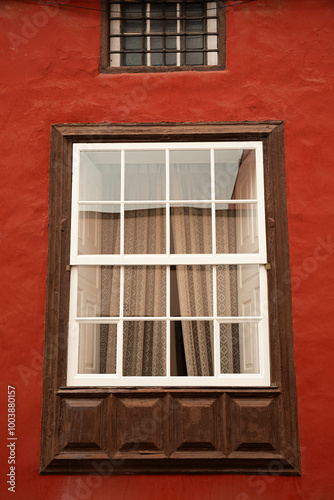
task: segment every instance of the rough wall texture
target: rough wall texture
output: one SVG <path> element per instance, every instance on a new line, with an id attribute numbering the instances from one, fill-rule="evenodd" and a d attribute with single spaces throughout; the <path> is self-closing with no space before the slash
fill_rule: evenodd
<path id="1" fill-rule="evenodd" d="M 26 0 L 2 0 L 0 4 L 1 68 L 0 106 L 2 118 L 1 137 L 1 334 L 2 368 L 1 401 L 6 406 L 7 385 L 16 386 L 17 414 L 16 499 L 61 500 L 114 498 L 127 500 L 208 499 L 212 500 L 295 499 L 326 500 L 334 498 L 333 461 L 332 449 L 333 441 L 332 353 L 334 347 L 332 303 L 332 283 L 334 256 L 333 202 L 334 182 L 332 152 L 334 125 L 334 0 L 259 0 L 227 8 L 227 70 L 223 72 L 196 73 L 107 75 L 98 73 L 100 42 L 100 13 L 96 10 L 46 6 Z M 48 182 L 50 125 L 54 123 L 270 120 L 285 120 L 286 163 L 296 369 L 302 465 L 303 477 L 191 476 L 40 477 L 38 472 L 42 390 L 42 363 L 47 252 Z M 10 499 L 5 476 L 8 472 L 7 415 L 3 410 L 0 423 L 1 497 Z M 99 0 L 61 0 L 61 3 L 100 9 Z"/>

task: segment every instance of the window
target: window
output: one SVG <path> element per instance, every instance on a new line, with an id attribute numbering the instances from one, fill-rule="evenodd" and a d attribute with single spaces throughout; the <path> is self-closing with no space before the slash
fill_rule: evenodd
<path id="1" fill-rule="evenodd" d="M 284 135 L 282 122 L 254 123 L 62 125 L 53 127 L 51 140 L 49 254 L 46 314 L 41 473 L 185 473 L 189 472 L 299 474 L 300 467 L 294 366 L 284 170 Z"/>
<path id="2" fill-rule="evenodd" d="M 217 386 L 270 386 L 267 299 L 266 253 L 262 143 L 258 142 L 75 144 L 73 148 L 73 173 L 71 259 L 71 298 L 69 332 L 68 385 Z"/>
<path id="3" fill-rule="evenodd" d="M 211 2 L 165 1 L 147 2 L 113 1 L 104 3 L 104 7 L 102 15 L 101 54 L 101 69 L 114 72 L 125 71 L 147 71 L 219 69 L 224 69 L 224 49 L 225 29 L 224 6 L 223 2 Z"/>

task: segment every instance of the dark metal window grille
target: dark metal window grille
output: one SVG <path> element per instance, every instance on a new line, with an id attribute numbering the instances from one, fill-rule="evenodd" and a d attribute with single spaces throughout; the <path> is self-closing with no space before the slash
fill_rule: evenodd
<path id="1" fill-rule="evenodd" d="M 114 67 L 123 66 L 195 66 L 218 65 L 218 15 L 217 2 L 190 2 L 186 1 L 176 2 L 171 1 L 151 2 L 136 2 L 123 1 L 115 3 L 110 2 L 110 66 Z"/>

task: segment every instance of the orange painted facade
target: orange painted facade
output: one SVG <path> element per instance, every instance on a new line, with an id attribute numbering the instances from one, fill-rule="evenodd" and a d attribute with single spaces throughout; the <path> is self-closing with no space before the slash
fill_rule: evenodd
<path id="1" fill-rule="evenodd" d="M 58 7 L 22 0 L 1 0 L 0 5 L 1 68 L 0 84 L 1 134 L 1 355 L 1 477 L 0 498 L 12 498 L 5 477 L 9 472 L 7 438 L 7 385 L 16 387 L 16 499 L 55 500 L 94 499 L 154 500 L 259 500 L 329 500 L 334 497 L 333 460 L 333 421 L 334 405 L 332 391 L 334 339 L 333 331 L 334 207 L 333 143 L 334 123 L 334 6 L 333 0 L 258 0 L 240 5 L 230 1 L 226 10 L 227 52 L 225 71 L 136 74 L 99 74 L 100 28 L 100 2 L 96 0 L 59 0 L 64 6 Z M 42 396 L 42 367 L 47 261 L 48 191 L 50 128 L 52 124 L 67 123 L 171 122 L 246 121 L 284 120 L 290 255 L 292 278 L 292 298 L 302 477 L 205 475 L 141 476 L 39 476 L 39 464 Z"/>

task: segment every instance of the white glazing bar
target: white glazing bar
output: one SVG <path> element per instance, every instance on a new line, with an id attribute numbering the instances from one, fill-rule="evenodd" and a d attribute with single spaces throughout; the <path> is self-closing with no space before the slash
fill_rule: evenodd
<path id="1" fill-rule="evenodd" d="M 178 376 L 162 377 L 164 376 L 154 377 L 146 376 L 130 377 L 126 376 L 120 377 L 110 374 L 96 374 L 84 375 L 80 374 L 73 377 L 73 382 L 68 385 L 83 386 L 96 386 L 105 387 L 110 386 L 121 387 L 132 386 L 139 387 L 180 386 L 194 387 L 198 386 L 207 387 L 219 387 L 223 386 L 236 387 L 257 387 L 269 385 L 266 379 L 260 374 L 222 374 L 218 377 L 202 377 L 198 376 L 190 377 Z"/>
<path id="2" fill-rule="evenodd" d="M 229 200 L 224 199 L 220 200 L 217 200 L 216 203 L 227 204 L 257 204 L 260 202 L 256 199 L 248 199 L 250 200 L 242 199 L 235 199 Z M 125 201 L 124 199 L 124 205 L 149 205 L 147 204 L 155 205 L 160 204 L 164 204 L 167 202 L 164 200 L 143 200 Z M 115 201 L 91 200 L 87 201 L 81 200 L 78 201 L 78 205 L 119 205 L 121 201 Z M 193 204 L 197 203 L 203 204 L 208 203 L 206 204 L 212 203 L 212 199 L 204 200 L 197 200 L 170 200 L 170 204 L 174 204 L 178 205 L 183 204 Z"/>
<path id="3" fill-rule="evenodd" d="M 217 316 L 157 316 L 122 316 L 118 317 L 78 317 L 74 320 L 79 323 L 96 323 L 115 324 L 121 319 L 128 321 L 159 321 L 169 319 L 175 321 L 204 321 L 208 320 L 208 321 L 216 319 L 220 323 L 239 323 L 252 322 L 257 323 L 264 319 L 260 316 L 229 317 Z M 124 292 L 124 286 L 123 288 L 123 294 Z"/>
<path id="4" fill-rule="evenodd" d="M 124 256 L 124 220 L 125 216 L 124 211 L 125 186 L 125 153 L 124 149 L 122 149 L 121 154 L 121 204 L 120 225 L 120 252 L 121 256 Z"/>
<path id="5" fill-rule="evenodd" d="M 265 270 L 264 266 L 260 266 L 260 302 L 261 312 L 263 319 L 259 324 L 258 328 L 259 342 L 260 373 L 264 375 L 264 376 L 267 381 L 268 385 L 270 385 L 270 355 L 269 332 L 269 325 L 268 302 L 267 276 L 267 272 L 272 272 Z"/>
<path id="6" fill-rule="evenodd" d="M 170 254 L 170 173 L 169 154 L 169 150 L 167 149 L 165 153 L 166 169 L 165 167 L 166 173 L 166 253 L 168 257 Z"/>
<path id="7" fill-rule="evenodd" d="M 219 330 L 219 326 L 218 321 L 214 320 L 214 375 L 217 377 L 220 373 L 220 347 Z M 217 279 L 216 266 L 212 266 L 213 288 L 213 315 L 216 319 L 217 315 Z"/>
<path id="8" fill-rule="evenodd" d="M 123 353 L 123 321 L 124 320 L 120 319 L 118 324 L 117 333 L 117 357 L 116 372 L 119 377 L 122 377 Z M 123 318 L 124 298 L 124 266 L 121 266 L 120 271 L 120 317 Z"/>
<path id="9" fill-rule="evenodd" d="M 171 320 L 167 319 L 166 324 L 166 343 L 167 341 L 166 349 L 166 376 L 169 377 L 171 368 L 170 366 L 171 360 L 170 352 L 171 350 L 170 341 L 171 343 L 170 334 L 170 321 Z M 170 316 L 170 266 L 166 266 L 166 312 L 168 319 Z"/>
<path id="10" fill-rule="evenodd" d="M 81 151 L 99 151 L 103 152 L 112 151 L 121 151 L 122 149 L 129 150 L 159 150 L 163 151 L 167 148 L 170 150 L 182 150 L 187 149 L 206 150 L 213 148 L 216 150 L 234 150 L 241 149 L 250 150 L 260 148 L 259 152 L 262 151 L 262 144 L 260 141 L 228 142 L 209 141 L 200 143 L 196 142 L 178 142 L 154 143 L 156 142 L 148 143 L 105 143 L 101 144 L 91 143 L 77 143 L 74 147 Z"/>
<path id="11" fill-rule="evenodd" d="M 72 195 L 71 218 L 71 237 L 70 260 L 71 265 L 75 260 L 78 255 L 78 247 L 79 227 L 78 229 L 79 219 L 78 203 L 79 195 L 79 184 L 80 150 L 79 146 L 75 143 L 73 146 L 73 155 L 72 178 Z"/>
<path id="12" fill-rule="evenodd" d="M 256 164 L 257 193 L 258 201 L 259 199 L 258 214 L 259 236 L 259 252 L 262 258 L 265 262 L 267 257 L 266 242 L 265 212 L 264 193 L 264 175 L 263 156 L 263 152 L 262 143 L 258 143 L 255 150 Z"/>
<path id="13" fill-rule="evenodd" d="M 181 38 L 180 36 L 176 36 L 176 46 L 177 50 L 176 55 L 176 64 L 177 66 L 181 66 L 181 52 L 180 54 L 181 46 Z M 177 33 L 180 33 L 181 31 L 181 21 L 180 19 L 181 7 L 180 3 L 177 3 L 176 8 L 177 6 Z"/>
<path id="14" fill-rule="evenodd" d="M 133 266 L 142 265 L 203 265 L 226 264 L 264 264 L 267 262 L 260 257 L 258 253 L 248 254 L 218 254 L 214 256 L 211 254 L 173 254 L 166 256 L 166 254 L 128 254 L 123 256 L 108 254 L 101 254 L 95 255 L 89 254 L 83 255 L 79 255 L 72 261 L 72 265 L 135 265 Z"/>
<path id="15" fill-rule="evenodd" d="M 77 305 L 78 274 L 78 268 L 74 266 L 71 270 L 70 283 L 70 301 L 69 316 L 68 339 L 68 360 L 67 381 L 68 385 L 73 385 L 73 379 L 77 373 L 78 369 L 79 338 L 79 323 L 75 321 Z"/>
<path id="16" fill-rule="evenodd" d="M 214 153 L 214 149 L 211 148 L 210 151 L 211 173 L 211 189 L 212 205 L 211 203 L 212 209 L 212 251 L 213 255 L 216 255 L 216 222 L 215 211 L 216 213 L 215 206 L 215 174 Z"/>
<path id="17" fill-rule="evenodd" d="M 146 66 L 151 66 L 151 52 L 150 54 L 151 46 L 151 35 L 150 37 L 151 32 L 150 13 L 150 3 L 146 3 L 146 28 L 145 32 L 147 33 L 146 42 L 146 51 L 147 49 L 146 58 L 147 56 L 146 62 Z M 145 45 L 145 37 L 144 35 L 144 41 L 143 39 Z"/>

